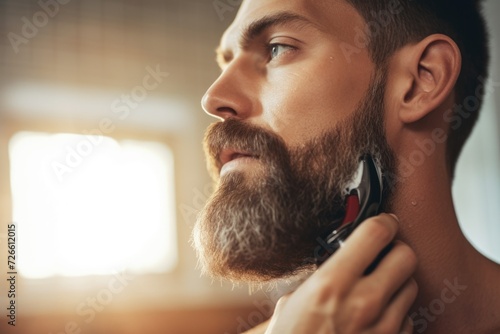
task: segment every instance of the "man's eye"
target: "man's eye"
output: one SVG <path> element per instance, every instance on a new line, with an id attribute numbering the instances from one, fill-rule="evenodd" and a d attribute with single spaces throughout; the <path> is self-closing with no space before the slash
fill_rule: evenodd
<path id="1" fill-rule="evenodd" d="M 280 56 L 284 53 L 296 49 L 293 47 L 288 45 L 280 44 L 272 44 L 269 46 L 270 52 L 270 59 L 272 60 Z"/>

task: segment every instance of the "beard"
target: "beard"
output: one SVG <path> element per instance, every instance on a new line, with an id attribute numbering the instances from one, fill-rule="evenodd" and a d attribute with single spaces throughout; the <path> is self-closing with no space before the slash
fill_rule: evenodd
<path id="1" fill-rule="evenodd" d="M 383 171 L 394 174 L 394 156 L 385 139 L 383 116 L 383 105 L 385 86 L 385 77 L 380 70 L 378 75 L 373 79 L 366 95 L 355 112 L 332 129 L 308 141 L 299 147 L 288 147 L 280 136 L 272 132 L 238 120 L 232 119 L 210 125 L 205 136 L 204 146 L 209 168 L 217 184 L 216 189 L 199 215 L 193 231 L 193 242 L 203 272 L 215 277 L 220 277 L 236 282 L 262 283 L 281 278 L 287 278 L 315 268 L 312 259 L 314 249 L 318 246 L 317 238 L 325 234 L 326 229 L 332 230 L 332 222 L 344 215 L 346 188 L 356 173 L 361 155 L 368 153 L 373 156 Z M 249 153 L 256 158 L 251 165 L 257 167 L 251 171 L 232 171 L 219 178 L 219 153 L 227 147 Z M 386 203 L 388 199 L 388 192 L 385 196 Z"/>

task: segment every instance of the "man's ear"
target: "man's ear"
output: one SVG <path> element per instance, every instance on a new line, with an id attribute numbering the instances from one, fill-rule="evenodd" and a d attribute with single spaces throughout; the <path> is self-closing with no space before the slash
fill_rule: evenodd
<path id="1" fill-rule="evenodd" d="M 418 121 L 439 107 L 452 94 L 461 69 L 461 53 L 455 42 L 447 36 L 440 34 L 435 34 L 429 36 L 417 43 L 404 47 L 395 54 L 396 68 L 392 74 L 397 77 L 394 83 L 396 96 L 392 96 L 391 100 L 397 104 L 398 116 L 401 122 L 408 124 Z"/>

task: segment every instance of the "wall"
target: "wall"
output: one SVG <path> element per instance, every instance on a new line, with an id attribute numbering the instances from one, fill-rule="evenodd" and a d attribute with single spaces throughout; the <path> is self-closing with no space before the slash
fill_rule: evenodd
<path id="1" fill-rule="evenodd" d="M 123 292 L 113 296 L 113 301 L 88 324 L 75 312 L 78 305 L 101 292 L 107 285 L 110 277 L 76 279 L 70 281 L 60 278 L 37 281 L 20 281 L 19 299 L 20 311 L 19 322 L 26 326 L 24 332 L 61 332 L 70 321 L 76 321 L 87 333 L 112 332 L 112 327 L 117 332 L 181 333 L 182 324 L 187 324 L 184 332 L 217 333 L 236 329 L 243 322 L 258 322 L 266 312 L 256 311 L 255 300 L 274 302 L 276 298 L 265 293 L 249 296 L 247 288 L 217 283 L 199 275 L 195 255 L 189 244 L 190 233 L 195 217 L 182 209 L 199 209 L 210 185 L 200 144 L 206 127 L 212 120 L 201 109 L 199 101 L 205 90 L 218 75 L 213 51 L 221 34 L 230 23 L 236 11 L 237 1 L 223 1 L 225 10 L 216 10 L 212 1 L 200 0 L 146 0 L 142 1 L 104 0 L 69 1 L 59 7 L 46 24 L 19 45 L 17 53 L 7 37 L 8 32 L 22 33 L 24 16 L 30 20 L 42 10 L 37 1 L 1 0 L 0 8 L 0 143 L 0 224 L 8 224 L 10 220 L 10 206 L 6 144 L 9 134 L 23 124 L 35 129 L 47 126 L 68 131 L 91 130 L 104 117 L 109 116 L 111 103 L 141 84 L 147 67 L 159 67 L 168 74 L 163 83 L 120 124 L 117 131 L 135 131 L 145 136 L 156 135 L 170 141 L 175 151 L 177 176 L 176 189 L 180 264 L 174 273 L 134 278 Z M 500 263 L 500 244 L 495 240 L 500 233 L 500 181 L 499 116 L 500 96 L 497 85 L 489 96 L 479 123 L 460 160 L 454 188 L 457 209 L 463 229 L 473 244 L 487 256 Z M 492 30 L 492 83 L 500 83 L 500 25 L 496 19 L 500 13 L 500 1 L 488 0 L 486 13 Z M 5 301 L 3 280 L 0 289 L 0 306 L 4 309 Z"/>

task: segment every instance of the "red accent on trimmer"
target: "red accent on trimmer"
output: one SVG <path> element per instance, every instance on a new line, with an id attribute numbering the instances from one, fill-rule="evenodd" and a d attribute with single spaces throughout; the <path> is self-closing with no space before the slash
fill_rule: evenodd
<path id="1" fill-rule="evenodd" d="M 348 223 L 350 223 L 354 221 L 358 215 L 360 210 L 360 206 L 358 196 L 356 195 L 349 195 L 346 200 L 346 213 L 341 225 L 342 226 Z"/>

